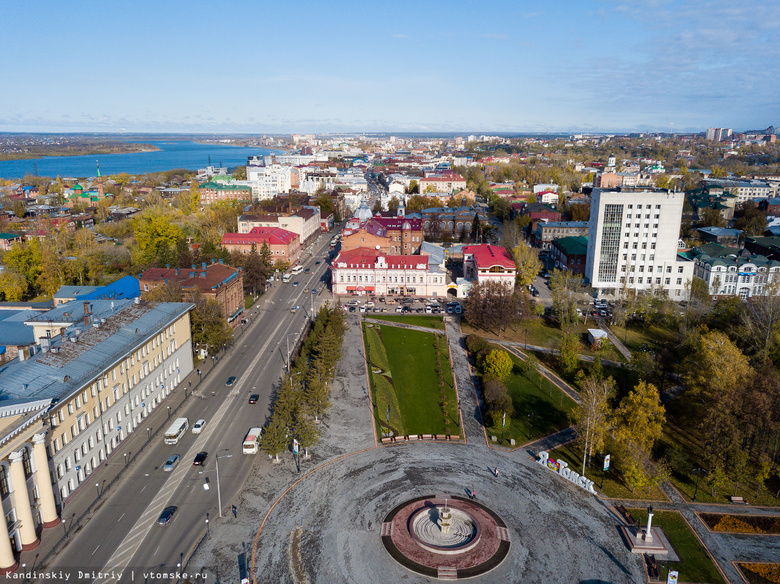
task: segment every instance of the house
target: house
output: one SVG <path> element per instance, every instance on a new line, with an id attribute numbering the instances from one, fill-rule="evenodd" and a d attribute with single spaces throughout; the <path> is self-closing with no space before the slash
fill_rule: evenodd
<path id="1" fill-rule="evenodd" d="M 238 220 L 238 233 L 249 233 L 254 227 L 281 228 L 297 234 L 303 244 L 318 236 L 321 231 L 320 207 L 300 207 L 296 211 L 287 213 L 276 213 L 264 215 L 241 215 Z"/>
<path id="2" fill-rule="evenodd" d="M 423 239 L 422 220 L 400 216 L 402 217 L 374 217 L 359 223 L 357 227 L 347 227 L 342 231 L 341 250 L 348 251 L 363 247 L 377 249 L 388 255 L 413 255 L 419 253 Z"/>
<path id="3" fill-rule="evenodd" d="M 514 260 L 505 248 L 486 244 L 481 245 L 471 245 L 463 247 L 463 256 L 464 276 L 479 283 L 490 281 L 497 281 L 508 285 L 513 288 L 516 280 L 516 265 Z"/>
<path id="4" fill-rule="evenodd" d="M 0 250 L 7 251 L 11 249 L 14 244 L 21 244 L 24 240 L 24 235 L 2 232 L 4 233 L 0 233 Z"/>
<path id="5" fill-rule="evenodd" d="M 149 268 L 142 273 L 139 278 L 139 285 L 144 292 L 148 292 L 156 288 L 175 282 L 181 286 L 183 292 L 192 296 L 198 294 L 208 299 L 213 299 L 219 304 L 223 317 L 235 327 L 239 322 L 238 318 L 244 309 L 243 272 L 241 268 L 235 268 L 224 264 L 221 260 L 217 263 L 208 264 L 203 262 L 199 268 L 195 263 L 190 269 L 170 268 Z"/>
<path id="6" fill-rule="evenodd" d="M 229 251 L 237 251 L 243 254 L 250 254 L 254 244 L 257 253 L 267 243 L 276 264 L 293 264 L 299 260 L 301 251 L 301 241 L 299 235 L 290 231 L 277 227 L 254 227 L 247 233 L 226 233 L 223 237 L 221 245 Z"/>
<path id="7" fill-rule="evenodd" d="M 741 230 L 709 226 L 711 227 L 701 227 L 697 229 L 703 242 L 712 243 L 716 243 L 727 246 L 737 246 L 742 232 Z"/>
<path id="8" fill-rule="evenodd" d="M 536 229 L 533 233 L 533 243 L 542 249 L 549 250 L 553 240 L 564 237 L 583 236 L 587 236 L 589 225 L 588 221 L 569 221 L 565 222 L 557 221 L 539 221 Z"/>
<path id="9" fill-rule="evenodd" d="M 207 205 L 219 201 L 236 201 L 247 202 L 252 200 L 252 188 L 244 185 L 230 184 L 225 184 L 213 182 L 207 182 L 200 186 L 199 192 L 201 205 Z"/>
<path id="10" fill-rule="evenodd" d="M 780 282 L 780 261 L 746 251 L 740 253 L 738 249 L 725 247 L 715 244 L 708 244 L 692 251 L 695 266 L 694 275 L 704 280 L 708 284 L 709 295 L 717 297 L 739 295 L 743 300 L 756 296 L 777 295 Z"/>

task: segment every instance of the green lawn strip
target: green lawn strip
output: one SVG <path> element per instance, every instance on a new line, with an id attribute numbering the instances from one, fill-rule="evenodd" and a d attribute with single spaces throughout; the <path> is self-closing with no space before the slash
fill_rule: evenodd
<path id="1" fill-rule="evenodd" d="M 659 352 L 664 346 L 677 344 L 677 334 L 669 329 L 654 325 L 647 327 L 628 325 L 627 332 L 623 327 L 613 326 L 611 330 L 626 347 L 633 353 L 644 348 L 648 348 L 654 351 Z"/>
<path id="2" fill-rule="evenodd" d="M 440 394 L 435 365 L 434 334 L 382 325 L 380 329 L 381 338 L 386 350 L 404 428 L 407 434 L 447 434 L 445 421 L 440 404 Z M 448 405 L 458 403 L 452 384 L 445 384 L 445 399 Z M 452 367 L 445 351 L 442 355 L 442 370 Z M 450 433 L 460 434 L 460 428 L 450 421 Z"/>
<path id="3" fill-rule="evenodd" d="M 564 333 L 555 321 L 544 317 L 535 317 L 519 323 L 516 327 L 508 327 L 501 333 L 500 340 L 509 341 L 554 349 L 559 349 Z M 580 340 L 580 354 L 584 355 L 595 356 L 595 353 L 587 341 L 587 328 L 598 328 L 592 318 L 586 322 L 580 322 L 572 327 L 571 331 L 577 334 Z M 474 334 L 491 339 L 498 339 L 497 331 L 485 331 L 462 322 L 461 327 L 462 332 L 466 334 Z M 602 354 L 603 358 L 618 362 L 626 361 L 620 352 L 610 343 L 608 347 Z"/>
<path id="4" fill-rule="evenodd" d="M 648 489 L 637 489 L 634 493 L 623 481 L 614 455 L 611 459 L 610 470 L 603 474 L 603 456 L 598 454 L 591 457 L 590 465 L 585 467 L 585 474 L 589 479 L 594 481 L 594 488 L 606 497 L 620 499 L 629 499 L 657 501 L 668 500 L 658 486 L 652 486 Z M 579 473 L 582 469 L 583 454 L 581 445 L 576 443 L 570 443 L 556 449 L 550 453 L 551 457 L 556 459 L 560 458 L 564 460 Z"/>
<path id="5" fill-rule="evenodd" d="M 436 335 L 436 339 L 442 358 L 442 375 L 445 386 L 444 391 L 446 396 L 452 395 L 452 398 L 447 397 L 447 404 L 444 409 L 446 418 L 450 420 L 450 428 L 452 434 L 458 434 L 462 436 L 460 429 L 460 417 L 457 396 L 457 392 L 454 385 L 454 378 L 451 363 L 449 359 L 449 348 L 446 335 Z"/>
<path id="6" fill-rule="evenodd" d="M 384 432 L 382 424 L 387 423 L 387 408 L 390 407 L 390 414 L 389 423 L 398 435 L 403 435 L 407 433 L 404 428 L 400 408 L 394 388 L 391 382 L 384 375 L 372 375 L 372 386 L 374 399 L 376 423 L 379 430 L 379 435 Z"/>
<path id="7" fill-rule="evenodd" d="M 378 327 L 365 324 L 363 328 L 364 332 L 364 336 L 367 346 L 367 354 L 371 364 L 381 369 L 386 373 L 390 368 L 385 349 L 379 337 Z"/>
<path id="8" fill-rule="evenodd" d="M 391 322 L 395 322 L 439 330 L 444 330 L 445 326 L 442 317 L 434 315 L 385 315 L 373 314 L 366 314 L 365 318 L 373 319 Z"/>
<path id="9" fill-rule="evenodd" d="M 653 525 L 661 528 L 680 558 L 681 562 L 665 562 L 661 560 L 663 567 L 669 570 L 675 570 L 679 572 L 679 581 L 716 584 L 725 582 L 720 572 L 702 544 L 685 520 L 677 511 L 656 511 L 654 514 Z M 628 509 L 634 518 L 645 526 L 647 522 L 647 509 L 642 508 L 636 509 Z"/>
<path id="10" fill-rule="evenodd" d="M 534 437 L 541 437 L 569 427 L 569 414 L 577 404 L 543 375 L 540 383 L 538 374 L 532 374 L 530 379 L 521 373 L 521 359 L 509 352 L 515 366 L 505 383 L 515 409 L 514 416 L 507 416 L 507 425 L 503 430 L 504 444 L 508 444 L 510 439 L 514 439 L 518 445 Z M 488 426 L 487 431 L 489 436 L 496 436 L 501 441 L 502 429 L 500 421 L 496 426 Z M 506 350 L 498 346 L 491 346 L 500 350 Z"/>

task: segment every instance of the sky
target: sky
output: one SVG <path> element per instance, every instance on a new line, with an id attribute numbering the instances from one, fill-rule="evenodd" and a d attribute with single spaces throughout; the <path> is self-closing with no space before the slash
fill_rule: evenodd
<path id="1" fill-rule="evenodd" d="M 4 87 L 0 95 L 0 132 L 49 132 L 319 133 L 328 132 L 577 132 L 702 131 L 708 127 L 729 127 L 737 131 L 780 126 L 780 0 L 569 1 L 427 0 L 384 2 L 303 1 L 285 2 L 266 0 L 212 2 L 164 0 L 102 1 L 0 0 L 0 74 Z"/>

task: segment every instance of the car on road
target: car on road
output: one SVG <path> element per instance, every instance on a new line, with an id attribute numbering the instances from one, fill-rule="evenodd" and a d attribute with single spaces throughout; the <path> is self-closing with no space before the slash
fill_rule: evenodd
<path id="1" fill-rule="evenodd" d="M 357 311 L 356 310 L 355 306 L 348 306 L 349 312 L 353 313 Z"/>
<path id="2" fill-rule="evenodd" d="M 375 306 L 375 302 L 371 301 L 369 301 L 365 303 L 365 307 L 368 308 L 372 308 Z"/>
<path id="3" fill-rule="evenodd" d="M 259 399 L 259 395 L 257 394 L 251 394 L 248 400 L 248 403 L 251 404 L 256 404 Z"/>
<path id="4" fill-rule="evenodd" d="M 167 506 L 163 511 L 160 516 L 158 520 L 158 525 L 168 525 L 174 518 L 177 512 L 178 508 L 175 506 Z"/>
<path id="5" fill-rule="evenodd" d="M 226 386 L 230 387 L 230 386 L 234 385 L 234 384 L 236 380 L 236 376 L 231 376 L 227 379 L 226 384 Z"/>
<path id="6" fill-rule="evenodd" d="M 300 284 L 298 283 L 300 282 L 296 281 L 294 283 L 293 281 L 293 286 L 296 287 Z"/>
<path id="7" fill-rule="evenodd" d="M 404 312 L 404 307 L 398 306 L 397 308 L 396 306 L 395 312 L 400 313 Z"/>
<path id="8" fill-rule="evenodd" d="M 320 260 L 317 260 L 315 263 L 315 265 L 319 265 L 321 263 Z"/>
<path id="9" fill-rule="evenodd" d="M 198 453 L 194 459 L 193 464 L 195 466 L 203 466 L 204 463 L 208 455 L 207 451 L 203 451 Z"/>
<path id="10" fill-rule="evenodd" d="M 316 288 L 312 288 L 311 291 L 312 294 L 314 294 L 318 293 L 318 289 Z"/>
<path id="11" fill-rule="evenodd" d="M 163 466 L 163 471 L 167 472 L 171 472 L 176 465 L 178 464 L 180 457 L 178 454 L 173 454 L 175 455 L 170 456 L 167 460 Z"/>
<path id="12" fill-rule="evenodd" d="M 304 293 L 308 293 L 309 292 L 309 288 L 307 287 L 305 288 L 304 289 Z"/>
<path id="13" fill-rule="evenodd" d="M 300 308 L 300 306 L 292 306 L 290 310 L 291 313 L 296 313 Z"/>
<path id="14" fill-rule="evenodd" d="M 306 268 L 304 271 L 304 273 L 306 273 L 310 272 L 310 268 Z"/>
<path id="15" fill-rule="evenodd" d="M 202 432 L 202 430 L 206 423 L 206 419 L 200 419 L 193 425 L 192 429 L 192 433 L 194 434 L 198 434 Z"/>

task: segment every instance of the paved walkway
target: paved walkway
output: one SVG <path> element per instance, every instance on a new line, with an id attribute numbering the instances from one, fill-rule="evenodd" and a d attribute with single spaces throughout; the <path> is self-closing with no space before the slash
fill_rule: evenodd
<path id="1" fill-rule="evenodd" d="M 541 373 L 552 383 L 564 392 L 577 403 L 581 403 L 581 398 L 576 389 L 571 386 L 551 370 L 539 362 L 538 366 Z M 527 356 L 524 352 L 520 351 L 518 347 L 512 343 L 501 343 L 503 345 L 517 356 L 524 360 L 525 360 Z"/>

